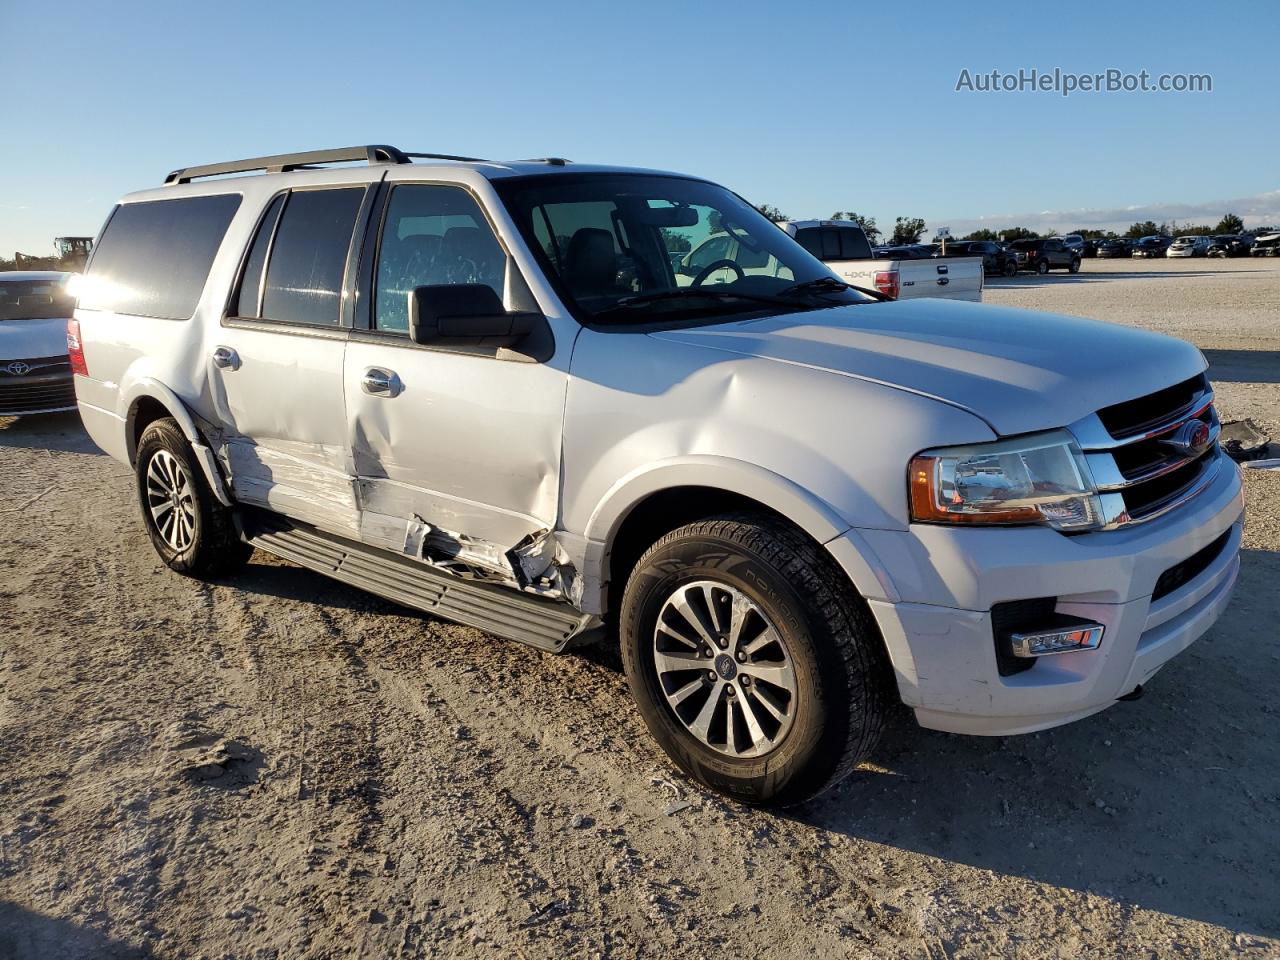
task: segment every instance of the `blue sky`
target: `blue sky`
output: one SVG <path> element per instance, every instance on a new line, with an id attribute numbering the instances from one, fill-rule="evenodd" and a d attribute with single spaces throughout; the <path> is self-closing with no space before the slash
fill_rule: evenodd
<path id="1" fill-rule="evenodd" d="M 163 4 L 0 1 L 7 141 L 0 155 L 0 254 L 49 252 L 55 234 L 93 234 L 119 194 L 156 184 L 175 166 L 277 152 L 367 142 L 499 158 L 562 155 L 573 159 L 667 168 L 706 176 L 799 218 L 853 209 L 890 224 L 897 215 L 923 216 L 934 226 L 1040 219 L 1041 226 L 1072 227 L 1093 220 L 1217 218 L 1226 202 L 1254 210 L 1254 222 L 1280 221 L 1280 117 L 1275 78 L 1280 2 L 1070 2 L 1023 4 L 804 2 L 666 3 L 351 2 Z M 959 73 L 1058 68 L 1078 74 L 1106 70 L 1212 74 L 1213 93 L 957 93 Z"/>

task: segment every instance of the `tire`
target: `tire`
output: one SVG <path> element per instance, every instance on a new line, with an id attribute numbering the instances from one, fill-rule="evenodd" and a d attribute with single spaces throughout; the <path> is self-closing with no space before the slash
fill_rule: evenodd
<path id="1" fill-rule="evenodd" d="M 1009 261 L 1004 264 L 1002 271 L 1003 276 L 1008 277 L 1012 277 L 1016 276 L 1018 269 L 1016 262 Z"/>
<path id="2" fill-rule="evenodd" d="M 1079 272 L 1081 268 L 1081 259 L 1077 257 L 1078 258 L 1073 258 L 1068 268 L 1070 273 L 1074 274 Z"/>
<path id="3" fill-rule="evenodd" d="M 1040 259 L 1036 265 L 1036 272 L 1040 275 L 1045 275 L 1049 273 L 1050 269 L 1050 265 L 1046 259 Z"/>
<path id="4" fill-rule="evenodd" d="M 713 790 L 750 804 L 792 805 L 819 795 L 849 774 L 875 747 L 890 711 L 890 673 L 883 643 L 867 608 L 826 552 L 788 524 L 764 515 L 744 514 L 715 517 L 684 526 L 664 536 L 643 555 L 627 582 L 619 621 L 624 668 L 634 697 L 651 734 L 680 769 Z M 734 660 L 734 640 L 714 631 L 704 644 L 689 620 L 671 612 L 682 596 L 704 614 L 714 605 L 724 612 L 742 603 L 755 606 L 740 622 L 740 671 Z M 660 674 L 657 658 L 667 651 L 696 665 Z M 784 697 L 761 669 L 785 680 L 789 664 L 792 695 Z M 660 616 L 694 641 L 657 629 Z M 786 719 L 766 709 L 765 700 L 781 707 Z M 693 731 L 705 713 L 705 738 Z M 745 721 L 748 708 L 757 722 L 753 731 Z M 682 695 L 686 698 L 675 706 L 667 696 Z M 776 645 L 765 636 L 770 626 L 775 631 Z M 732 733 L 726 717 L 736 717 Z M 764 643 L 749 657 L 743 652 Z M 731 621 L 719 617 L 721 629 Z"/>
<path id="5" fill-rule="evenodd" d="M 246 563 L 253 549 L 239 538 L 233 519 L 233 511 L 218 502 L 211 490 L 188 442 L 176 421 L 171 418 L 163 418 L 148 424 L 139 441 L 135 459 L 135 469 L 139 502 L 143 520 L 156 552 L 171 570 L 199 579 L 217 578 L 236 571 Z M 165 508 L 164 493 L 170 493 L 169 507 Z"/>

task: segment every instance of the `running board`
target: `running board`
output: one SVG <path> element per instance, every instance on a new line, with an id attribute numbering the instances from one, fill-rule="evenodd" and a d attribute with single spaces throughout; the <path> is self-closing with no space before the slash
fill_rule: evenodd
<path id="1" fill-rule="evenodd" d="M 246 518 L 245 538 L 254 547 L 405 606 L 551 652 L 560 652 L 573 642 L 593 640 L 600 620 L 561 603 L 528 595 L 506 588 L 470 581 L 434 569 L 423 563 L 254 509 Z"/>

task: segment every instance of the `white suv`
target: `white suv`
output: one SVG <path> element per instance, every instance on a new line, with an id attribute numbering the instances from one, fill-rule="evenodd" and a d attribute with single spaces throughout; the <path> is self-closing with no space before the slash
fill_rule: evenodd
<path id="1" fill-rule="evenodd" d="M 257 547 L 404 604 L 552 651 L 603 634 L 618 637 L 634 696 L 652 733 L 682 769 L 713 787 L 749 801 L 796 802 L 820 792 L 868 755 L 896 698 L 927 728 L 1007 735 L 1074 721 L 1134 693 L 1219 617 L 1237 576 L 1243 505 L 1238 471 L 1217 447 L 1218 425 L 1200 351 L 1177 339 L 1099 322 L 933 299 L 897 303 L 849 287 L 733 192 L 695 177 L 545 161 L 499 162 L 418 156 L 379 146 L 282 156 L 178 170 L 161 187 L 128 196 L 113 210 L 92 257 L 69 333 L 80 412 L 95 442 L 135 469 L 142 514 L 155 547 L 170 568 L 199 577 L 229 573 Z M 716 235 L 733 236 L 723 255 L 694 269 L 682 255 Z"/>

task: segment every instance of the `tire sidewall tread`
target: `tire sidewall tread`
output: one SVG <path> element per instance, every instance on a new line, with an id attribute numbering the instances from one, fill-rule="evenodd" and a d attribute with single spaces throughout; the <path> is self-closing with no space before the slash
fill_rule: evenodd
<path id="1" fill-rule="evenodd" d="M 234 571 L 246 562 L 252 550 L 240 537 L 234 521 L 233 511 L 216 500 L 186 436 L 174 418 L 160 418 L 148 424 L 139 440 L 135 456 L 136 487 L 143 521 L 156 552 L 169 568 L 182 574 L 202 579 L 220 576 Z M 146 482 L 147 469 L 154 454 L 162 448 L 179 461 L 190 476 L 196 508 L 193 543 L 186 551 L 176 552 L 163 540 L 147 507 Z"/>
<path id="2" fill-rule="evenodd" d="M 640 711 L 653 736 L 685 773 L 744 802 L 789 805 L 816 797 L 849 774 L 871 751 L 881 734 L 888 714 L 885 649 L 864 602 L 822 548 L 792 526 L 767 515 L 735 514 L 704 519 L 666 534 L 643 555 L 628 579 L 619 624 L 624 666 Z M 752 597 L 783 632 L 797 675 L 798 694 L 809 698 L 783 743 L 764 757 L 740 761 L 700 745 L 671 714 L 661 694 L 651 662 L 652 626 L 664 600 L 679 583 L 717 572 Z"/>

